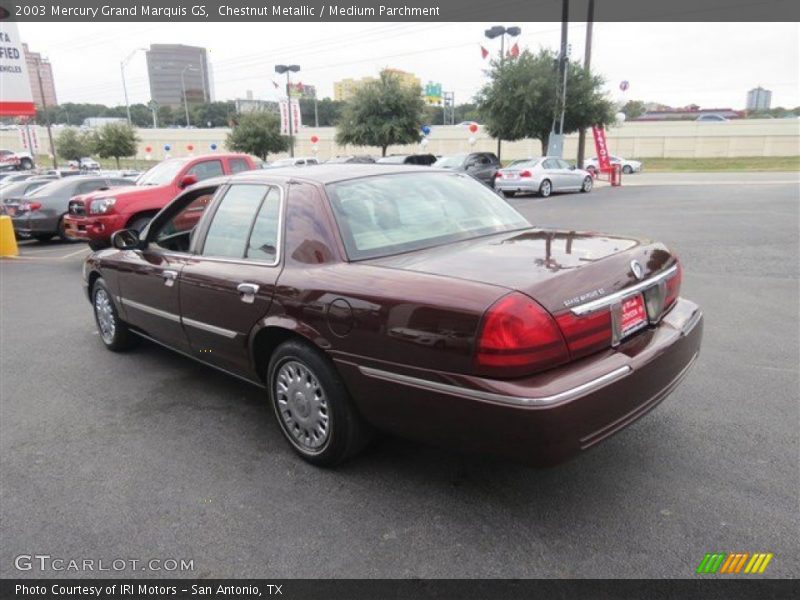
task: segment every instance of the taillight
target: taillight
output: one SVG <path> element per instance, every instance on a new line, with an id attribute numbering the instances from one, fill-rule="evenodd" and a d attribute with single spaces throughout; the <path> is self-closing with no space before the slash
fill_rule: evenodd
<path id="1" fill-rule="evenodd" d="M 524 170 L 520 172 L 519 176 L 522 178 L 528 178 L 532 177 L 532 175 L 531 171 L 527 170 Z"/>
<path id="2" fill-rule="evenodd" d="M 664 305 L 665 309 L 673 304 L 677 299 L 679 295 L 682 282 L 682 267 L 679 261 L 676 264 L 677 268 L 676 272 L 668 279 L 666 281 L 666 295 Z"/>
<path id="3" fill-rule="evenodd" d="M 610 309 L 606 308 L 597 312 L 582 316 L 575 315 L 571 312 L 567 312 L 556 317 L 557 323 L 563 334 L 570 352 L 571 359 L 576 359 L 610 346 L 612 341 L 612 326 Z"/>
<path id="4" fill-rule="evenodd" d="M 498 178 L 502 178 L 503 176 L 503 175 L 502 171 L 497 171 L 495 177 Z"/>
<path id="5" fill-rule="evenodd" d="M 20 206 L 20 209 L 24 211 L 30 211 L 30 212 L 39 210 L 43 204 L 36 202 L 26 202 Z"/>
<path id="6" fill-rule="evenodd" d="M 494 303 L 484 315 L 476 347 L 475 363 L 476 371 L 482 375 L 502 377 L 512 377 L 525 375 L 567 362 L 569 357 L 566 345 L 559 329 L 551 315 L 532 299 L 518 292 L 512 292 Z"/>

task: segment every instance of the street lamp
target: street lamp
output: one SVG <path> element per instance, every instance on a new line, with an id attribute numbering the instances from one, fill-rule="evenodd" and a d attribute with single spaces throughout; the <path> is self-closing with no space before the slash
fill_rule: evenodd
<path id="1" fill-rule="evenodd" d="M 498 26 L 493 26 L 485 31 L 485 37 L 489 39 L 494 39 L 500 36 L 500 65 L 503 65 L 505 57 L 505 36 L 516 37 L 521 34 L 521 28 L 517 26 L 510 27 Z M 498 136 L 497 145 L 497 156 L 500 160 L 501 148 L 501 141 Z"/>
<path id="2" fill-rule="evenodd" d="M 197 72 L 199 69 L 188 63 L 181 72 L 181 80 L 184 103 L 186 123 L 187 129 L 190 125 L 190 121 L 189 114 L 188 103 L 185 84 L 185 74 L 187 70 L 193 72 Z"/>
<path id="3" fill-rule="evenodd" d="M 287 115 L 288 119 L 289 145 L 290 156 L 294 158 L 293 129 L 293 120 L 290 89 L 290 72 L 299 72 L 301 66 L 297 65 L 275 65 L 275 72 L 279 74 L 286 74 Z"/>
<path id="4" fill-rule="evenodd" d="M 125 68 L 129 62 L 138 51 L 147 51 L 147 48 L 136 48 L 124 59 L 120 62 L 120 66 L 123 86 L 124 96 L 126 108 L 128 125 L 131 126 L 132 122 L 125 76 Z"/>

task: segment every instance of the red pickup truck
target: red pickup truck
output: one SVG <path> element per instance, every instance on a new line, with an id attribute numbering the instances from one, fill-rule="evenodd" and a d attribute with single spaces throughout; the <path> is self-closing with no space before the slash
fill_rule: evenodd
<path id="1" fill-rule="evenodd" d="M 68 213 L 64 218 L 64 229 L 67 237 L 87 241 L 94 251 L 109 246 L 111 234 L 121 229 L 132 228 L 141 231 L 158 211 L 171 201 L 182 189 L 199 181 L 213 177 L 255 169 L 257 165 L 247 154 L 214 154 L 165 160 L 144 173 L 133 185 L 74 197 L 69 203 Z"/>

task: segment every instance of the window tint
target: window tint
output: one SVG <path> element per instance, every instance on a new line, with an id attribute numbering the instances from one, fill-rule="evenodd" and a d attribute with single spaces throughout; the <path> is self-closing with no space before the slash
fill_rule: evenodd
<path id="1" fill-rule="evenodd" d="M 280 194 L 277 188 L 272 187 L 264 199 L 253 226 L 246 253 L 246 258 L 273 262 L 277 256 L 280 206 Z"/>
<path id="2" fill-rule="evenodd" d="M 212 197 L 211 193 L 199 196 L 160 228 L 154 237 L 155 242 L 158 246 L 170 250 L 188 251 L 190 241 L 188 236 L 182 239 L 178 239 L 176 234 L 192 232 L 206 208 Z"/>
<path id="3" fill-rule="evenodd" d="M 203 250 L 203 255 L 233 258 L 243 258 L 245 254 L 245 248 L 253 221 L 262 199 L 267 192 L 267 187 L 262 185 L 239 184 L 231 186 L 223 198 L 211 222 L 206 238 Z"/>
<path id="4" fill-rule="evenodd" d="M 242 158 L 230 158 L 229 162 L 231 173 L 234 174 L 241 172 L 250 170 L 250 166 L 246 160 Z"/>
<path id="5" fill-rule="evenodd" d="M 209 178 L 223 175 L 222 161 L 216 160 L 207 161 L 201 162 L 190 168 L 186 175 L 196 175 L 198 182 Z"/>

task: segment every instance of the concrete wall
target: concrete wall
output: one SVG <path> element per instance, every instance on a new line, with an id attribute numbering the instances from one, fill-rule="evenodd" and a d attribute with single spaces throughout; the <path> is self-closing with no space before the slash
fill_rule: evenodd
<path id="1" fill-rule="evenodd" d="M 610 128 L 607 134 L 610 152 L 630 158 L 672 157 L 800 156 L 800 119 L 754 119 L 722 122 L 631 122 Z M 209 145 L 215 143 L 222 151 L 228 130 L 219 129 L 139 129 L 140 140 L 138 158 L 146 158 L 146 146 L 153 147 L 149 158 L 162 159 L 168 154 L 163 148 L 166 143 L 171 146 L 170 156 L 189 155 L 188 145 L 194 145 L 193 154 L 209 152 Z M 425 152 L 446 154 L 470 151 L 470 132 L 464 127 L 433 126 L 427 148 L 423 149 L 420 145 L 391 147 L 388 153 Z M 338 147 L 334 141 L 335 128 L 304 128 L 296 140 L 296 155 L 312 155 L 311 135 L 318 135 L 318 156 L 323 159 L 340 154 L 380 154 L 380 148 Z M 515 142 L 503 142 L 503 159 L 521 158 L 541 155 L 540 141 L 529 139 Z M 21 149 L 19 131 L 0 131 L 0 148 Z M 496 141 L 479 129 L 473 150 L 496 151 Z M 565 143 L 565 156 L 571 158 L 577 155 L 577 134 L 567 136 Z M 41 153 L 47 153 L 47 136 L 44 128 L 37 128 Z M 589 155 L 595 155 L 592 139 L 589 133 L 588 146 Z M 60 130 L 54 128 L 54 136 Z"/>

